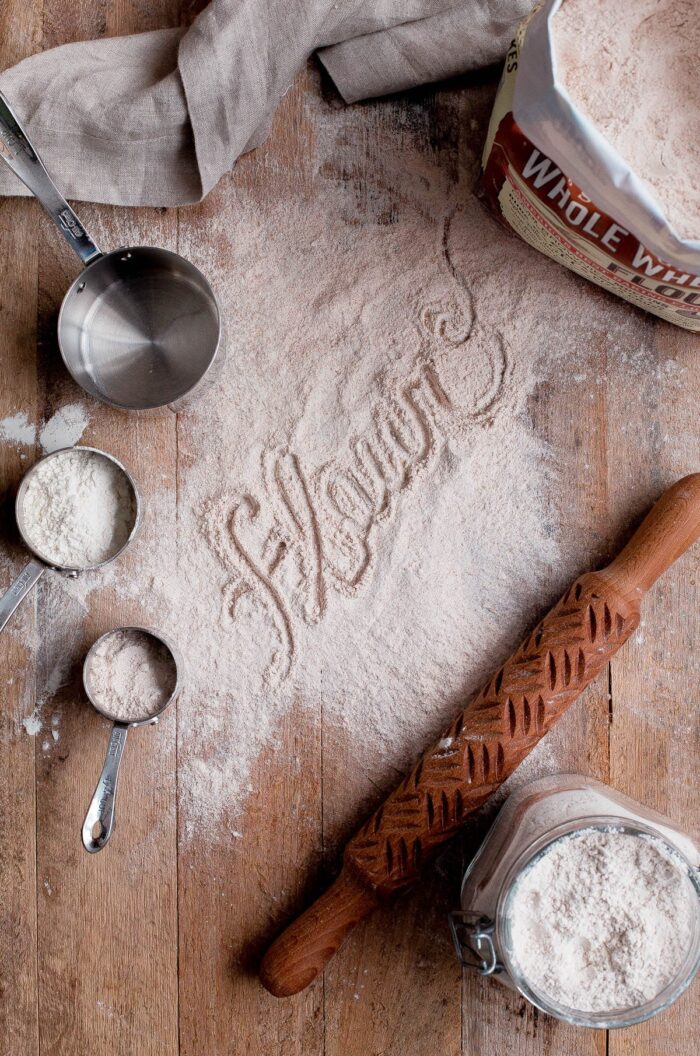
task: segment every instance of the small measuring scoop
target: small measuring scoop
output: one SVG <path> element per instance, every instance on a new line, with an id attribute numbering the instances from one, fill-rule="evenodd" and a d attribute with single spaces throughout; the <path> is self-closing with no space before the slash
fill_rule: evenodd
<path id="1" fill-rule="evenodd" d="M 129 728 L 156 724 L 163 713 L 176 698 L 180 690 L 183 671 L 183 660 L 176 646 L 151 629 L 139 627 L 120 627 L 112 630 L 98 638 L 89 651 L 83 664 L 83 684 L 88 698 L 95 709 L 106 718 L 113 722 L 104 765 L 82 826 L 82 840 L 84 848 L 91 854 L 103 849 L 114 831 L 116 799 L 119 770 Z M 138 716 L 130 714 L 127 721 L 110 709 L 109 693 L 97 686 L 92 671 L 101 651 L 119 636 L 130 634 L 146 637 L 172 661 L 172 680 L 164 688 L 163 698 L 156 707 L 149 708 L 147 701 L 143 703 L 144 712 Z"/>
<path id="2" fill-rule="evenodd" d="M 53 182 L 9 102 L 0 91 L 0 157 L 35 196 L 85 267 L 66 293 L 58 319 L 58 342 L 64 362 L 75 381 L 90 395 L 117 408 L 134 411 L 179 410 L 200 385 L 220 356 L 221 318 L 217 299 L 207 279 L 195 266 L 176 253 L 153 247 L 127 247 L 103 254 Z"/>
<path id="3" fill-rule="evenodd" d="M 141 506 L 135 483 L 129 472 L 114 456 L 95 448 L 84 446 L 59 449 L 39 459 L 24 475 L 17 493 L 15 505 L 16 522 L 23 542 L 33 557 L 4 595 L 0 597 L 0 632 L 4 628 L 13 613 L 48 568 L 74 578 L 82 571 L 93 570 L 109 563 L 120 555 L 132 541 L 140 525 Z M 132 524 L 127 536 L 115 549 L 102 560 L 92 563 L 66 565 L 57 562 L 51 554 L 43 553 L 32 540 L 31 523 L 28 515 L 26 498 L 29 487 L 42 465 L 51 460 L 61 459 L 67 456 L 92 458 L 98 457 L 109 461 L 122 475 L 126 492 L 130 493 L 132 502 Z"/>

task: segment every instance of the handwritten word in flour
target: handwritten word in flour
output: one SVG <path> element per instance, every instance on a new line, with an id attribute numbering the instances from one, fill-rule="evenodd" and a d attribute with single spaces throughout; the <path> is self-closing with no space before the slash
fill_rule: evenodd
<path id="1" fill-rule="evenodd" d="M 410 378 L 371 407 L 370 424 L 336 459 L 310 471 L 295 452 L 287 448 L 271 448 L 262 453 L 263 500 L 247 492 L 230 508 L 220 550 L 233 557 L 234 575 L 225 592 L 225 616 L 234 622 L 239 616 L 241 599 L 250 593 L 263 608 L 277 639 L 263 679 L 270 688 L 284 681 L 292 669 L 300 626 L 320 623 L 326 612 L 331 591 L 352 597 L 369 578 L 373 570 L 377 532 L 394 511 L 398 497 L 434 462 L 447 437 L 454 434 L 454 422 L 476 421 L 494 408 L 507 375 L 501 339 L 489 342 L 487 379 L 483 389 L 468 395 L 451 393 L 439 376 L 435 360 L 422 361 Z M 431 313 L 443 340 L 453 340 L 445 335 L 443 313 Z M 469 339 L 469 332 L 458 339 L 461 345 Z"/>

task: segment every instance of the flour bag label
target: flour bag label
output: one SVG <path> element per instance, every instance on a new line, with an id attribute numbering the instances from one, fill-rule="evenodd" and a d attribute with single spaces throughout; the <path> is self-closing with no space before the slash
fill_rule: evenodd
<path id="1" fill-rule="evenodd" d="M 678 238 L 651 192 L 610 144 L 575 107 L 557 80 L 551 23 L 563 0 L 542 0 L 519 28 L 508 52 L 484 150 L 482 186 L 489 205 L 508 227 L 537 249 L 618 296 L 678 326 L 700 332 L 700 241 Z"/>

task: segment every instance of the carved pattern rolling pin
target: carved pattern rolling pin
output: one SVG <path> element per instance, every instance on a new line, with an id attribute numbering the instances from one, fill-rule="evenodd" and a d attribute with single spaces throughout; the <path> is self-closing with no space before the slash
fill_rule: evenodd
<path id="1" fill-rule="evenodd" d="M 413 883 L 424 863 L 512 772 L 595 677 L 639 625 L 641 598 L 656 580 L 700 535 L 700 472 L 680 480 L 662 496 L 619 556 L 603 570 L 582 575 L 510 658 L 470 701 L 465 709 L 345 847 L 342 872 L 332 886 L 273 943 L 261 965 L 261 981 L 276 996 L 289 996 L 302 990 L 315 979 L 355 925 L 384 899 Z"/>

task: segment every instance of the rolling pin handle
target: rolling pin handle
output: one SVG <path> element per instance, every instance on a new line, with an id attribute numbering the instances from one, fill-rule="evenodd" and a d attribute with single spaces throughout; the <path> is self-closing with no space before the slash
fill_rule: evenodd
<path id="1" fill-rule="evenodd" d="M 275 997 L 288 997 L 300 992 L 313 982 L 340 947 L 352 929 L 379 905 L 372 891 L 355 879 L 347 870 L 343 870 L 333 884 L 299 917 L 281 934 L 268 950 L 261 964 L 260 977 L 265 988 Z"/>
<path id="2" fill-rule="evenodd" d="M 631 600 L 644 594 L 668 568 L 700 537 L 700 473 L 695 473 L 681 479 L 663 493 L 624 548 L 603 573 L 624 596 Z"/>

